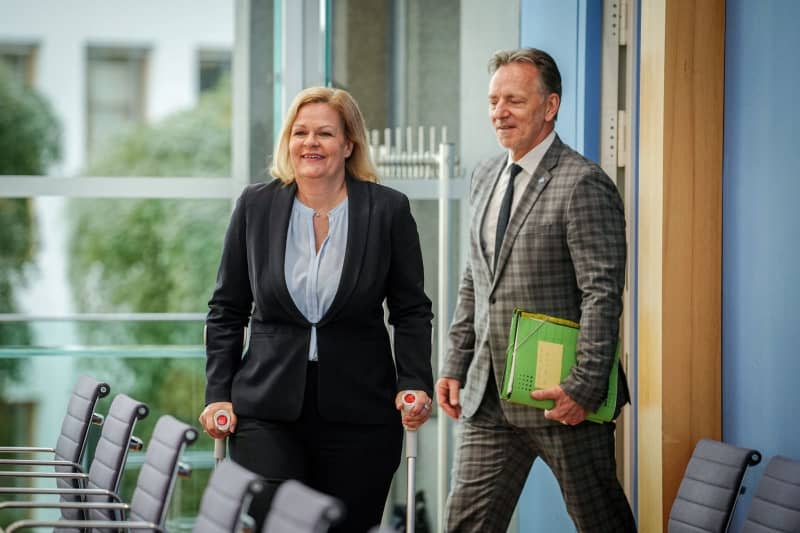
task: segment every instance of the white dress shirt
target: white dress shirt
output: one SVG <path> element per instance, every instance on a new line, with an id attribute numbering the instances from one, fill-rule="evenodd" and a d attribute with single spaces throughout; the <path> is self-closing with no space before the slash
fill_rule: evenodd
<path id="1" fill-rule="evenodd" d="M 348 224 L 347 197 L 328 213 L 329 231 L 318 252 L 316 248 L 316 237 L 313 223 L 315 211 L 295 198 L 288 230 L 284 268 L 287 287 L 294 303 L 307 320 L 313 324 L 319 321 L 331 305 L 339 286 L 346 249 Z M 318 360 L 317 334 L 316 327 L 312 325 L 308 358 L 312 361 Z"/>
<path id="2" fill-rule="evenodd" d="M 512 163 L 518 164 L 522 169 L 515 179 L 514 193 L 509 221 L 514 213 L 539 164 L 555 138 L 555 129 L 545 139 L 517 161 L 513 161 L 510 150 L 507 162 L 496 183 L 488 203 L 481 231 L 482 249 L 488 260 L 490 265 L 494 264 L 495 237 L 497 225 L 497 218 L 505 191 L 508 184 L 510 175 L 509 170 Z"/>

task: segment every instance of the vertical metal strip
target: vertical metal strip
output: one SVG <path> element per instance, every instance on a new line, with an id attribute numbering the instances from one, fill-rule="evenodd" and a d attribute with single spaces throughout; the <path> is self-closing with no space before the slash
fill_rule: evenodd
<path id="1" fill-rule="evenodd" d="M 438 303 L 437 332 L 438 344 L 437 355 L 438 363 L 437 367 L 441 372 L 447 351 L 447 336 L 449 325 L 449 184 L 453 169 L 453 161 L 454 145 L 449 143 L 441 143 L 439 147 L 439 201 L 438 220 L 439 224 L 438 269 Z M 448 481 L 448 417 L 440 410 L 437 417 L 437 529 L 442 527 L 444 520 L 444 508 L 447 495 Z"/>

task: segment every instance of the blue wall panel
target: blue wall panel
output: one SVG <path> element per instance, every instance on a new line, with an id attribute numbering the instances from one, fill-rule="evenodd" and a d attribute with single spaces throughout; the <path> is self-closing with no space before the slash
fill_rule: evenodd
<path id="1" fill-rule="evenodd" d="M 798 317 L 800 261 L 800 151 L 795 131 L 799 118 L 797 88 L 800 84 L 800 34 L 797 30 L 800 3 L 792 0 L 771 1 L 728 0 L 726 5 L 725 126 L 723 196 L 723 436 L 726 441 L 761 450 L 765 461 L 747 476 L 753 490 L 769 457 L 779 453 L 800 460 L 800 426 L 797 415 L 800 402 L 800 332 Z M 737 508 L 736 525 L 740 524 L 753 495 L 750 489 Z"/>
<path id="2" fill-rule="evenodd" d="M 602 10 L 602 2 L 590 0 L 522 0 L 520 22 L 521 46 L 539 48 L 551 54 L 559 66 L 562 78 L 562 99 L 556 130 L 562 140 L 595 161 L 599 160 L 600 76 Z M 537 460 L 524 490 L 518 506 L 519 531 L 575 532 L 574 526 L 568 515 L 557 483 L 551 471 L 541 460 Z"/>

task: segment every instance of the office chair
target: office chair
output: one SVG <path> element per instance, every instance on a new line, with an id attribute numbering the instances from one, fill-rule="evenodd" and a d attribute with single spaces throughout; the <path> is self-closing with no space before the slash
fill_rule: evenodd
<path id="1" fill-rule="evenodd" d="M 758 485 L 742 528 L 742 533 L 800 532 L 800 462 L 781 456 L 775 456 L 770 460 Z"/>
<path id="2" fill-rule="evenodd" d="M 737 498 L 742 488 L 742 481 L 747 467 L 759 464 L 762 455 L 756 450 L 739 448 L 728 444 L 708 439 L 702 439 L 697 444 L 685 472 L 669 516 L 668 527 L 669 533 L 695 533 L 700 530 L 712 533 L 722 533 L 727 531 Z"/>
<path id="3" fill-rule="evenodd" d="M 264 490 L 264 482 L 260 476 L 240 466 L 229 459 L 225 459 L 216 466 L 204 491 L 197 517 L 193 530 L 194 533 L 232 533 L 241 530 L 243 523 L 243 514 L 248 508 L 253 497 Z"/>
<path id="4" fill-rule="evenodd" d="M 129 450 L 142 450 L 142 441 L 132 435 L 136 422 L 146 417 L 149 411 L 146 405 L 123 394 L 119 394 L 113 399 L 103 426 L 88 473 L 83 473 L 79 467 L 68 462 L 48 461 L 64 471 L 52 472 L 8 471 L 0 472 L 0 477 L 33 478 L 56 478 L 60 486 L 54 489 L 34 488 L 0 487 L 0 494 L 26 495 L 39 494 L 58 494 L 61 498 L 61 502 L 72 502 L 109 501 L 107 497 L 82 492 L 82 489 L 101 490 L 117 493 Z M 87 518 L 104 519 L 112 519 L 111 515 L 100 510 L 90 512 L 64 505 L 60 506 L 62 518 L 68 520 L 83 520 Z M 13 508 L 43 508 L 43 502 L 8 501 L 0 503 L 0 509 Z M 78 485 L 74 487 L 67 485 L 76 481 Z"/>
<path id="5" fill-rule="evenodd" d="M 106 397 L 110 392 L 109 385 L 86 375 L 81 375 L 77 379 L 67 404 L 67 408 L 55 447 L 11 446 L 0 446 L 0 466 L 52 466 L 57 473 L 70 473 L 80 471 L 89 432 L 90 425 L 102 425 L 104 418 L 94 411 L 100 398 Z M 80 486 L 75 479 L 59 478 L 56 485 L 61 489 L 76 489 Z M 5 459 L 11 454 L 42 454 L 48 459 Z M 63 501 L 75 501 L 74 496 L 66 494 L 61 497 Z"/>
<path id="6" fill-rule="evenodd" d="M 17 530 L 35 527 L 74 528 L 102 528 L 163 531 L 169 504 L 178 472 L 181 467 L 179 459 L 185 447 L 195 442 L 198 436 L 197 430 L 169 415 L 163 415 L 157 422 L 147 448 L 144 462 L 141 468 L 130 504 L 122 503 L 118 495 L 110 491 L 94 489 L 88 489 L 81 493 L 111 498 L 113 502 L 80 502 L 65 504 L 71 507 L 96 511 L 127 513 L 126 520 L 59 520 L 55 521 L 43 520 L 20 520 L 9 525 L 6 529 L 6 533 L 12 533 Z"/>
<path id="7" fill-rule="evenodd" d="M 295 480 L 287 480 L 277 489 L 261 533 L 323 533 L 328 531 L 330 527 L 337 524 L 344 517 L 345 507 L 339 500 L 314 490 Z"/>
<path id="8" fill-rule="evenodd" d="M 67 405 L 67 411 L 62 422 L 60 433 L 54 448 L 19 446 L 0 446 L 0 454 L 41 453 L 51 455 L 54 461 L 66 461 L 78 466 L 82 460 L 86 445 L 89 428 L 91 424 L 102 425 L 103 417 L 94 412 L 98 400 L 110 394 L 110 388 L 108 384 L 96 380 L 83 374 L 76 381 Z M 43 460 L 30 459 L 26 460 L 0 459 L 0 464 L 33 465 L 41 465 Z M 56 471 L 71 471 L 59 464 Z"/>

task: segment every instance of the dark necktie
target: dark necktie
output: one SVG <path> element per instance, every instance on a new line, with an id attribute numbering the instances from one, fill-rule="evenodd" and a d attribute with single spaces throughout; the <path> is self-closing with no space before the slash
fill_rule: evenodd
<path id="1" fill-rule="evenodd" d="M 514 191 L 514 182 L 515 178 L 523 168 L 514 162 L 509 169 L 510 177 L 499 209 L 496 228 L 494 262 L 495 271 L 504 236 L 510 217 Z"/>

